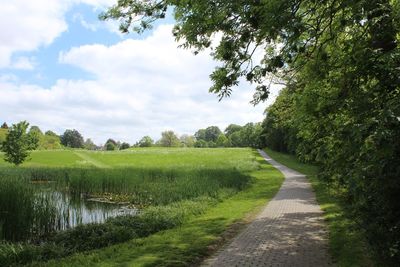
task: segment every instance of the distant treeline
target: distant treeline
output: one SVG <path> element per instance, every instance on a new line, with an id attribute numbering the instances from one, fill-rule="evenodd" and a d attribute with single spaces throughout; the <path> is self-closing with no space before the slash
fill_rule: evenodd
<path id="1" fill-rule="evenodd" d="M 115 140 L 110 138 L 102 145 L 97 145 L 89 138 L 85 139 L 80 132 L 74 129 L 67 129 L 61 136 L 50 130 L 44 132 L 37 126 L 31 126 L 27 133 L 35 139 L 37 144 L 34 148 L 39 149 L 81 148 L 91 150 L 123 150 L 132 147 L 149 147 L 153 146 L 168 147 L 197 147 L 201 148 L 228 147 L 253 147 L 255 148 L 262 147 L 263 141 L 261 137 L 262 128 L 260 123 L 248 123 L 242 126 L 235 124 L 230 124 L 223 132 L 218 126 L 211 126 L 204 129 L 200 129 L 192 135 L 184 134 L 180 136 L 172 130 L 162 132 L 160 139 L 155 141 L 149 136 L 145 136 L 132 145 L 128 143 Z M 7 123 L 3 123 L 0 129 L 0 147 L 4 142 L 9 131 Z"/>

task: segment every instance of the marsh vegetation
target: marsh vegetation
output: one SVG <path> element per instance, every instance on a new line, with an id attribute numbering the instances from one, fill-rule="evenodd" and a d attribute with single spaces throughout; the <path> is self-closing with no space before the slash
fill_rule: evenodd
<path id="1" fill-rule="evenodd" d="M 260 168 L 251 149 L 216 149 L 143 148 L 117 152 L 91 152 L 82 150 L 76 151 L 36 151 L 32 153 L 32 159 L 19 167 L 11 167 L 5 163 L 0 163 L 0 236 L 3 241 L 0 245 L 0 265 L 22 264 L 62 257 L 78 252 L 104 247 L 136 238 L 148 236 L 159 231 L 172 228 L 182 224 L 189 218 L 203 213 L 210 208 L 252 185 L 253 179 L 249 173 Z"/>

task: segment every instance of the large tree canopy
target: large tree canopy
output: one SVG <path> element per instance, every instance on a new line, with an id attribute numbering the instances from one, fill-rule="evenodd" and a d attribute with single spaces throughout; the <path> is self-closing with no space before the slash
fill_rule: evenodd
<path id="1" fill-rule="evenodd" d="M 197 52 L 211 47 L 213 57 L 224 64 L 215 69 L 211 76 L 213 84 L 210 90 L 222 97 L 231 95 L 232 86 L 239 84 L 239 77 L 244 77 L 249 81 L 258 84 L 254 99 L 255 103 L 268 97 L 270 80 L 276 76 L 286 82 L 296 79 L 298 70 L 304 67 L 305 60 L 318 60 L 326 64 L 332 56 L 333 48 L 343 49 L 354 56 L 348 58 L 349 63 L 366 60 L 357 51 L 374 53 L 377 61 L 382 53 L 394 50 L 396 46 L 396 32 L 394 22 L 399 13 L 393 13 L 399 5 L 398 0 L 379 0 L 375 1 L 357 0 L 324 0 L 320 1 L 308 0 L 230 0 L 189 0 L 185 1 L 167 0 L 152 0 L 148 1 L 134 0 L 119 0 L 117 4 L 101 15 L 101 19 L 116 19 L 121 22 L 120 27 L 122 32 L 134 31 L 141 32 L 149 28 L 155 20 L 165 17 L 168 8 L 172 8 L 176 22 L 173 33 L 177 40 L 181 42 L 184 48 L 190 48 Z M 223 38 L 213 47 L 212 43 L 217 32 Z M 255 51 L 261 51 L 261 61 L 254 60 Z"/>

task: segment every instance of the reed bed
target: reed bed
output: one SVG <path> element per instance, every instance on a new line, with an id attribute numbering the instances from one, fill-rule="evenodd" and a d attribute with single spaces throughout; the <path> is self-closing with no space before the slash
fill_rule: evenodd
<path id="1" fill-rule="evenodd" d="M 5 165 L 0 166 L 0 265 L 18 264 L 63 257 L 72 253 L 98 248 L 125 241 L 137 237 L 144 237 L 159 231 L 179 226 L 190 217 L 199 215 L 217 203 L 230 197 L 249 186 L 253 182 L 251 172 L 260 168 L 253 151 L 249 149 L 160 149 L 137 149 L 124 152 L 114 152 L 108 153 L 100 152 L 78 151 L 101 165 L 108 166 L 103 168 L 76 163 L 73 156 L 67 154 L 75 151 L 37 153 L 30 164 L 18 168 Z M 110 219 L 101 224 L 97 223 L 84 225 L 66 231 L 56 232 L 57 226 L 65 215 L 49 194 L 43 193 L 43 188 L 49 192 L 66 192 L 72 196 L 99 197 L 106 197 L 110 200 L 129 202 L 142 211 L 137 215 Z M 70 160 L 64 165 L 52 157 L 59 154 Z"/>
<path id="2" fill-rule="evenodd" d="M 30 239 L 36 236 L 40 236 L 48 233 L 54 230 L 54 226 L 57 219 L 57 211 L 53 202 L 47 198 L 39 196 L 35 188 L 26 179 L 18 177 L 0 177 L 0 239 L 15 241 Z"/>
<path id="3" fill-rule="evenodd" d="M 178 169 L 174 170 L 170 169 L 118 168 L 111 169 L 89 168 L 26 168 L 20 169 L 12 168 L 6 169 L 4 168 L 0 170 L 0 177 L 9 177 L 6 179 L 0 179 L 5 181 L 16 180 L 20 182 L 15 187 L 27 188 L 27 181 L 38 182 L 52 182 L 51 185 L 54 189 L 61 190 L 66 190 L 74 194 L 98 195 L 109 194 L 121 195 L 127 198 L 132 204 L 143 205 L 165 205 L 177 201 L 194 198 L 205 195 L 208 196 L 217 197 L 219 189 L 228 188 L 235 191 L 241 190 L 249 183 L 250 179 L 246 174 L 234 168 L 230 169 L 207 169 L 203 168 L 183 169 Z"/>

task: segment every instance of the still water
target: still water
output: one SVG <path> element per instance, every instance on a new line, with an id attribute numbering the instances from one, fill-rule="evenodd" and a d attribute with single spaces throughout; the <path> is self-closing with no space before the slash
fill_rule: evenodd
<path id="1" fill-rule="evenodd" d="M 109 218 L 124 215 L 134 215 L 138 213 L 138 210 L 128 206 L 126 203 L 115 203 L 103 202 L 97 199 L 89 198 L 83 195 L 74 195 L 67 192 L 48 190 L 41 190 L 38 196 L 39 201 L 44 201 L 48 203 L 48 206 L 52 208 L 54 212 L 52 212 L 53 230 L 59 231 L 73 228 L 80 224 L 97 223 L 103 223 Z"/>

